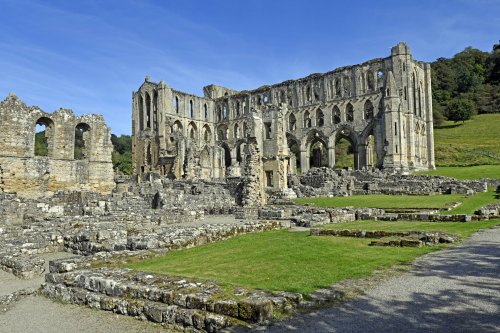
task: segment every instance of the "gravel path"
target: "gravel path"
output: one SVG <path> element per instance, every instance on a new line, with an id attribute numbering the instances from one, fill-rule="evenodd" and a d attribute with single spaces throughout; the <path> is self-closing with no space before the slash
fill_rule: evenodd
<path id="1" fill-rule="evenodd" d="M 417 260 L 411 272 L 398 277 L 391 278 L 361 297 L 338 306 L 318 310 L 310 313 L 297 316 L 287 321 L 275 324 L 273 326 L 254 329 L 254 331 L 279 332 L 431 332 L 500 332 L 500 228 L 495 228 L 474 234 L 459 246 L 426 255 Z"/>

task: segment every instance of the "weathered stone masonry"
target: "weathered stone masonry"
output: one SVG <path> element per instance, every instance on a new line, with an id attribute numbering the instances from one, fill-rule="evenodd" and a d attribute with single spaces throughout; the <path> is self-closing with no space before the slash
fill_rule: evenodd
<path id="1" fill-rule="evenodd" d="M 88 115 L 76 116 L 70 109 L 60 109 L 51 114 L 43 111 L 35 106 L 29 107 L 15 95 L 10 94 L 4 101 L 0 102 L 0 190 L 9 193 L 16 193 L 22 196 L 40 196 L 53 193 L 58 190 L 86 190 L 109 194 L 115 186 L 113 169 L 111 158 L 112 146 L 110 139 L 110 129 L 105 125 L 102 115 Z M 47 139 L 48 156 L 35 156 L 35 133 L 37 124 L 42 124 L 46 126 L 45 135 Z M 75 128 L 82 128 L 85 145 L 82 160 L 74 159 L 75 134 Z"/>
<path id="2" fill-rule="evenodd" d="M 355 169 L 376 167 L 388 170 L 404 171 L 435 168 L 433 134 L 430 65 L 414 60 L 406 44 L 400 43 L 392 48 L 390 57 L 371 60 L 359 65 L 344 67 L 322 74 L 313 74 L 307 77 L 247 91 L 236 91 L 222 87 L 211 85 L 204 88 L 204 96 L 200 97 L 174 90 L 161 81 L 156 83 L 147 78 L 138 90 L 133 93 L 133 147 L 135 174 L 154 173 L 174 178 L 214 180 L 243 175 L 247 161 L 255 162 L 255 158 L 246 158 L 246 151 L 257 151 L 260 155 L 257 167 L 261 170 L 258 177 L 263 188 L 286 189 L 288 175 L 295 173 L 298 166 L 303 174 L 313 167 L 335 167 L 335 146 L 342 137 L 352 144 Z M 250 139 L 257 149 L 246 149 Z"/>

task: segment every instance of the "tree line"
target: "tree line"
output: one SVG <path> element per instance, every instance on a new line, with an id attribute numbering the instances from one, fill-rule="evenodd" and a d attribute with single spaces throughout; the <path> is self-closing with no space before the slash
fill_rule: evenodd
<path id="1" fill-rule="evenodd" d="M 500 112 L 500 43 L 494 45 L 491 52 L 486 52 L 470 47 L 465 48 L 462 52 L 457 53 L 451 58 L 439 58 L 431 64 L 432 74 L 433 113 L 435 125 L 440 126 L 444 120 L 466 121 L 476 114 L 493 113 Z"/>

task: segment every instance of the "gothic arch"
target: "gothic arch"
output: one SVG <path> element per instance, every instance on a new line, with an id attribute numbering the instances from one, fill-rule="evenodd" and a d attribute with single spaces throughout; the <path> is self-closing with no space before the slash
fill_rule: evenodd
<path id="1" fill-rule="evenodd" d="M 75 126 L 74 147 L 74 158 L 78 160 L 86 160 L 90 159 L 91 151 L 91 127 L 87 123 L 79 123 Z"/>
<path id="2" fill-rule="evenodd" d="M 202 130 L 203 140 L 204 142 L 209 143 L 211 142 L 212 134 L 212 132 L 210 126 L 206 124 L 207 125 L 204 125 Z"/>
<path id="3" fill-rule="evenodd" d="M 296 129 L 296 118 L 294 114 L 292 113 L 290 113 L 288 120 L 288 130 L 291 131 L 295 131 Z"/>
<path id="4" fill-rule="evenodd" d="M 34 132 L 35 134 L 33 138 L 34 146 L 33 151 L 35 156 L 45 156 L 52 157 L 54 148 L 55 134 L 55 128 L 54 121 L 48 117 L 42 116 L 37 119 L 34 125 Z M 43 131 L 43 139 L 41 140 L 42 144 L 37 147 L 35 137 L 37 134 L 37 127 L 39 127 L 39 133 Z"/>
<path id="5" fill-rule="evenodd" d="M 367 120 L 372 120 L 374 117 L 374 107 L 372 102 L 369 99 L 365 101 L 364 106 L 364 119 Z"/>
<path id="6" fill-rule="evenodd" d="M 335 105 L 332 110 L 332 123 L 335 125 L 341 123 L 342 119 L 341 118 L 341 112 L 337 105 Z"/>
<path id="7" fill-rule="evenodd" d="M 191 140 L 195 140 L 197 139 L 197 135 L 198 133 L 196 124 L 192 121 L 188 124 L 188 135 Z"/>
<path id="8" fill-rule="evenodd" d="M 325 123 L 324 116 L 324 114 L 322 110 L 321 109 L 317 109 L 316 114 L 316 125 L 319 127 L 323 127 Z"/>

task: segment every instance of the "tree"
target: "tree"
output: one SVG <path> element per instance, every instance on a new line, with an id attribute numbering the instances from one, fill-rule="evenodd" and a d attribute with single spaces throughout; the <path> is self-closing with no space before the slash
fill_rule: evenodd
<path id="1" fill-rule="evenodd" d="M 471 100 L 467 99 L 453 99 L 448 105 L 446 109 L 446 115 L 448 119 L 456 122 L 460 121 L 464 122 L 469 119 L 474 115 L 476 110 L 475 105 Z"/>
<path id="2" fill-rule="evenodd" d="M 111 139 L 114 149 L 112 156 L 113 166 L 117 173 L 122 173 L 128 175 L 132 174 L 132 156 L 131 152 L 132 150 L 131 135 L 122 135 L 119 137 L 113 134 L 112 133 Z"/>

